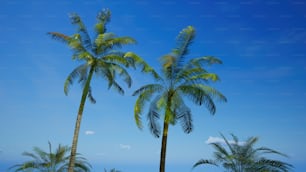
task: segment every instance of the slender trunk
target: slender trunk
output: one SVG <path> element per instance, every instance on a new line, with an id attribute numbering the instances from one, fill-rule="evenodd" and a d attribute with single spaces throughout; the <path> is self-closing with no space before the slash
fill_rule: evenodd
<path id="1" fill-rule="evenodd" d="M 160 172 L 165 172 L 166 155 L 167 142 L 168 130 L 169 125 L 167 121 L 165 119 L 164 122 L 163 132 L 162 141 L 161 149 L 160 162 Z"/>
<path id="2" fill-rule="evenodd" d="M 78 139 L 80 128 L 82 117 L 83 112 L 85 104 L 89 89 L 92 76 L 93 74 L 94 69 L 93 65 L 90 69 L 88 77 L 84 87 L 83 90 L 81 101 L 79 107 L 77 118 L 75 125 L 74 134 L 72 143 L 70 159 L 69 161 L 68 172 L 74 172 L 75 161 L 77 149 Z"/>
<path id="3" fill-rule="evenodd" d="M 165 172 L 166 156 L 167 142 L 168 132 L 169 122 L 172 121 L 172 113 L 170 108 L 171 106 L 171 101 L 173 94 L 173 92 L 171 91 L 169 91 L 167 99 L 167 102 L 165 114 L 163 128 L 162 144 L 161 146 L 160 163 L 160 172 Z"/>

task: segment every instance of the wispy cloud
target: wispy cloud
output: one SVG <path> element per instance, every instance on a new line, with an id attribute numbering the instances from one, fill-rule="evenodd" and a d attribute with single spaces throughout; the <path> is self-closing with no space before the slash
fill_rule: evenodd
<path id="1" fill-rule="evenodd" d="M 120 149 L 126 150 L 130 150 L 131 148 L 131 146 L 129 145 L 123 144 L 118 145 L 120 146 Z"/>
<path id="2" fill-rule="evenodd" d="M 85 132 L 86 135 L 91 135 L 95 134 L 95 132 L 90 130 L 88 130 L 86 131 Z"/>
<path id="3" fill-rule="evenodd" d="M 205 142 L 206 144 L 217 143 L 225 144 L 225 143 L 224 139 L 219 137 L 215 137 L 209 136 L 209 137 Z M 236 143 L 232 140 L 228 140 L 228 141 L 230 144 L 234 144 Z M 246 142 L 238 142 L 238 145 L 242 145 Z"/>

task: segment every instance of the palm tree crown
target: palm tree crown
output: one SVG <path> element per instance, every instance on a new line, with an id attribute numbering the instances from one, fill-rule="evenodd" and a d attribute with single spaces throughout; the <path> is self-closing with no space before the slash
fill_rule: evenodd
<path id="1" fill-rule="evenodd" d="M 208 164 L 218 166 L 219 164 L 223 166 L 227 171 L 232 172 L 286 172 L 291 170 L 292 165 L 278 160 L 268 159 L 263 155 L 269 154 L 273 154 L 288 157 L 284 154 L 269 148 L 265 147 L 254 148 L 255 143 L 258 141 L 258 137 L 251 137 L 244 142 L 239 142 L 238 138 L 232 134 L 233 142 L 228 141 L 221 133 L 221 135 L 224 140 L 224 142 L 228 149 L 227 149 L 220 143 L 211 143 L 215 150 L 214 154 L 215 160 L 206 160 L 202 159 L 195 163 L 193 167 L 196 167 L 200 165 Z"/>
<path id="2" fill-rule="evenodd" d="M 21 171 L 44 172 L 63 172 L 67 171 L 68 168 L 69 156 L 66 154 L 69 153 L 71 148 L 67 146 L 65 146 L 59 145 L 55 152 L 52 152 L 51 145 L 51 143 L 49 143 L 49 152 L 44 151 L 38 147 L 34 147 L 33 149 L 33 153 L 28 152 L 24 152 L 22 155 L 32 158 L 34 160 L 26 161 L 25 163 L 21 164 L 14 165 L 11 169 L 16 169 L 13 171 L 17 172 Z M 78 155 L 75 163 L 74 171 L 79 172 L 89 172 L 91 167 L 91 166 L 87 161 L 86 159 Z"/>
<path id="3" fill-rule="evenodd" d="M 215 98 L 222 101 L 226 101 L 226 98 L 217 90 L 207 85 L 210 81 L 214 82 L 219 80 L 219 77 L 215 73 L 210 73 L 203 68 L 202 65 L 220 64 L 222 63 L 219 59 L 209 56 L 194 58 L 185 63 L 185 57 L 189 51 L 188 48 L 195 36 L 195 29 L 191 25 L 181 31 L 177 39 L 177 46 L 171 53 L 166 55 L 161 58 L 162 64 L 162 75 L 156 76 L 157 83 L 148 84 L 143 86 L 134 92 L 132 96 L 138 96 L 134 109 L 136 123 L 139 128 L 142 128 L 141 116 L 144 110 L 145 103 L 151 102 L 149 108 L 148 116 L 150 129 L 155 137 L 160 137 L 160 128 L 157 122 L 161 115 L 163 109 L 165 112 L 165 122 L 175 125 L 177 121 L 181 121 L 182 126 L 185 132 L 188 133 L 192 131 L 192 126 L 191 111 L 184 102 L 184 97 L 190 98 L 191 101 L 197 105 L 205 105 L 212 114 L 215 114 L 216 108 L 214 101 Z"/>
<path id="4" fill-rule="evenodd" d="M 188 48 L 192 42 L 195 36 L 195 29 L 191 25 L 181 31 L 177 38 L 177 46 L 171 53 L 166 55 L 161 58 L 162 66 L 162 74 L 160 75 L 155 72 L 156 83 L 148 84 L 143 86 L 134 92 L 132 96 L 138 96 L 134 108 L 134 115 L 136 123 L 139 128 L 143 128 L 141 118 L 146 104 L 150 102 L 150 104 L 147 116 L 148 116 L 149 126 L 150 130 L 154 136 L 159 137 L 161 133 L 161 129 L 158 122 L 164 112 L 163 121 L 163 131 L 160 172 L 164 172 L 168 127 L 169 124 L 175 125 L 179 121 L 181 122 L 184 132 L 188 133 L 192 131 L 193 127 L 192 122 L 191 111 L 185 103 L 184 97 L 188 98 L 197 105 L 205 105 L 212 114 L 215 114 L 216 110 L 214 99 L 226 101 L 226 98 L 218 91 L 207 84 L 211 81 L 214 82 L 219 80 L 219 77 L 215 73 L 210 73 L 203 68 L 203 65 L 221 64 L 220 60 L 211 56 L 207 56 L 189 59 L 191 60 L 185 62 L 186 55 L 188 54 L 189 50 Z"/>

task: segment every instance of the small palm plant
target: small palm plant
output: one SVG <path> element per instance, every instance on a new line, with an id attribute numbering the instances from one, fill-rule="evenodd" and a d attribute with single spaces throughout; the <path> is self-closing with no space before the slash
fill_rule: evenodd
<path id="1" fill-rule="evenodd" d="M 166 150 L 169 125 L 175 125 L 178 121 L 181 122 L 184 132 L 189 133 L 193 130 L 191 109 L 185 104 L 185 98 L 189 98 L 191 102 L 199 106 L 203 105 L 209 110 L 211 114 L 215 114 L 216 110 L 216 106 L 214 100 L 226 101 L 226 98 L 219 91 L 208 85 L 208 83 L 218 81 L 219 77 L 215 73 L 210 73 L 203 67 L 204 65 L 219 64 L 223 63 L 218 59 L 211 56 L 207 56 L 195 58 L 185 61 L 186 56 L 188 53 L 190 44 L 191 44 L 195 36 L 195 29 L 191 25 L 181 31 L 177 38 L 177 47 L 169 54 L 162 57 L 162 71 L 161 76 L 156 73 L 155 78 L 157 79 L 155 83 L 144 85 L 133 93 L 133 96 L 138 96 L 134 108 L 134 115 L 137 126 L 141 129 L 142 127 L 141 115 L 143 114 L 144 108 L 147 103 L 150 103 L 149 109 L 147 114 L 149 122 L 149 126 L 151 131 L 154 136 L 158 137 L 162 134 L 162 140 L 160 160 L 160 172 L 165 172 Z M 160 117 L 163 124 L 162 132 L 158 123 Z"/>
<path id="2" fill-rule="evenodd" d="M 33 149 L 33 153 L 29 152 L 24 152 L 22 155 L 32 158 L 32 160 L 27 161 L 21 164 L 14 165 L 9 169 L 14 169 L 15 172 L 29 171 L 34 172 L 66 172 L 68 169 L 69 157 L 70 159 L 69 153 L 71 149 L 70 147 L 66 146 L 59 145 L 57 149 L 53 153 L 52 150 L 51 144 L 49 141 L 49 151 L 47 152 L 38 147 L 34 147 Z M 80 154 L 77 154 L 74 169 L 74 171 L 79 172 L 90 172 L 91 166 L 84 157 L 81 157 Z"/>
<path id="3" fill-rule="evenodd" d="M 230 172 L 288 172 L 293 166 L 285 162 L 280 161 L 267 158 L 263 155 L 269 154 L 273 154 L 282 156 L 287 157 L 286 155 L 275 150 L 265 147 L 254 148 L 255 143 L 258 141 L 258 137 L 251 137 L 244 142 L 240 142 L 236 136 L 232 134 L 233 142 L 228 141 L 221 133 L 221 135 L 224 140 L 225 145 L 227 148 L 223 146 L 223 143 L 211 143 L 211 144 L 215 150 L 214 155 L 215 159 L 209 160 L 211 159 L 202 159 L 198 161 L 198 162 L 194 164 L 193 168 L 198 166 L 207 164 L 212 165 L 219 166 L 221 165 L 225 169 Z"/>

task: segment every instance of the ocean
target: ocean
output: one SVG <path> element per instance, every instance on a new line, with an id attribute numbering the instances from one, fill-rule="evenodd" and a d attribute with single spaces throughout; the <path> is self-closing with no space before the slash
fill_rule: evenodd
<path id="1" fill-rule="evenodd" d="M 158 172 L 159 168 L 158 164 L 106 164 L 104 165 L 100 164 L 92 164 L 93 168 L 92 167 L 92 172 L 104 172 L 104 169 L 108 169 L 106 170 L 109 171 L 111 170 L 109 169 L 116 168 L 116 170 L 120 170 L 122 172 Z M 166 171 L 169 172 L 204 172 L 202 171 L 209 172 L 221 172 L 225 171 L 221 168 L 208 166 L 203 166 L 192 169 L 190 165 L 184 164 L 168 164 L 166 167 Z M 293 172 L 306 172 L 306 161 L 305 163 L 293 164 L 294 166 Z M 6 162 L 4 163 L 0 161 L 0 172 L 11 172 L 7 169 L 17 163 L 12 163 Z"/>

